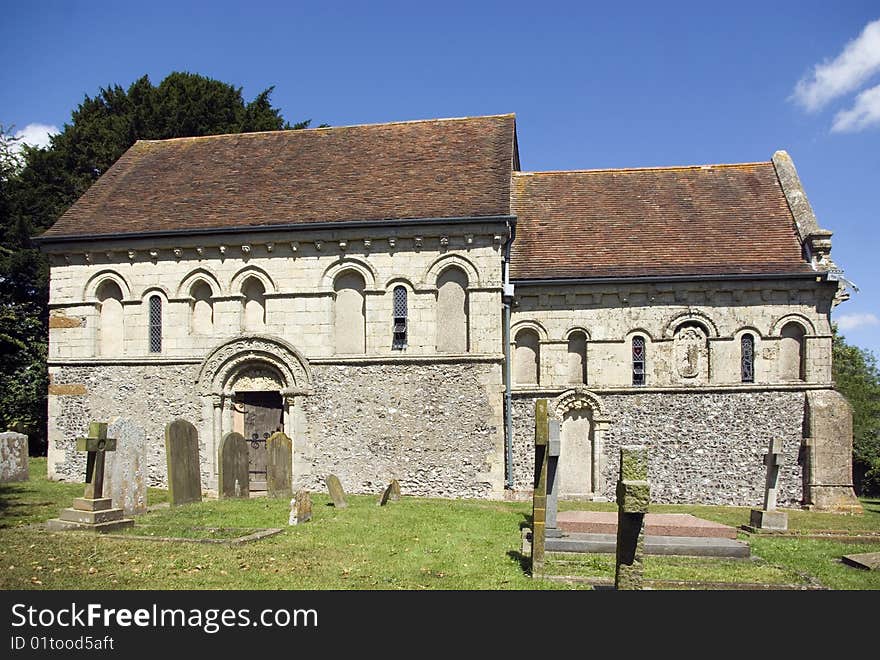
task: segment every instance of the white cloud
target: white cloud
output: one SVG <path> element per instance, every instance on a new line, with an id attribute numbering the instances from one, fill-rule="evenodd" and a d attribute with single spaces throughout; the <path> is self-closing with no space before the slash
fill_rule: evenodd
<path id="1" fill-rule="evenodd" d="M 840 316 L 836 320 L 837 326 L 842 330 L 850 330 L 863 327 L 880 325 L 880 319 L 872 313 L 854 313 Z"/>
<path id="2" fill-rule="evenodd" d="M 846 44 L 841 53 L 831 61 L 825 61 L 815 66 L 812 74 L 800 80 L 795 87 L 793 98 L 807 110 L 814 111 L 819 109 L 835 98 L 855 90 L 872 76 L 880 71 L 880 19 L 867 24 L 859 36 Z"/>
<path id="3" fill-rule="evenodd" d="M 832 132 L 856 132 L 875 124 L 880 123 L 880 85 L 861 92 L 857 97 L 852 108 L 838 112 L 835 116 L 832 127 Z"/>
<path id="4" fill-rule="evenodd" d="M 59 133 L 59 129 L 53 125 L 48 125 L 37 123 L 31 123 L 15 133 L 14 137 L 22 139 L 17 144 L 25 143 L 31 146 L 43 148 L 48 146 L 50 136 Z"/>

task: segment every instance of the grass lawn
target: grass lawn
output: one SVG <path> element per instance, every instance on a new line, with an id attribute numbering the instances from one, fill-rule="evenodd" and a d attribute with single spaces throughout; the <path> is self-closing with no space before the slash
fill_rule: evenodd
<path id="1" fill-rule="evenodd" d="M 46 459 L 31 459 L 31 480 L 25 483 L 0 485 L 0 589 L 482 589 L 590 589 L 588 584 L 533 580 L 525 573 L 526 562 L 520 554 L 521 527 L 529 521 L 530 503 L 452 500 L 406 497 L 385 507 L 376 507 L 376 496 L 350 496 L 348 509 L 335 509 L 325 494 L 313 494 L 313 521 L 304 525 L 288 527 L 288 501 L 266 499 L 209 501 L 175 508 L 160 508 L 139 517 L 128 535 L 226 539 L 243 536 L 259 528 L 283 528 L 280 534 L 244 545 L 157 542 L 66 532 L 49 533 L 38 524 L 54 516 L 82 492 L 82 485 L 50 482 L 45 478 Z M 730 560 L 648 556 L 645 560 L 646 579 L 824 586 L 833 589 L 880 589 L 880 572 L 859 571 L 839 563 L 841 554 L 880 551 L 880 544 L 841 543 L 834 540 L 751 536 L 752 560 Z M 790 527 L 795 531 L 819 530 L 880 531 L 880 501 L 864 500 L 865 516 L 846 516 L 790 511 Z M 553 555 L 548 564 L 551 573 L 613 579 L 613 555 Z M 748 522 L 748 508 L 656 505 L 651 511 L 689 513 L 732 526 Z M 615 505 L 565 503 L 564 508 L 613 509 Z M 149 489 L 150 505 L 166 501 L 166 491 Z"/>

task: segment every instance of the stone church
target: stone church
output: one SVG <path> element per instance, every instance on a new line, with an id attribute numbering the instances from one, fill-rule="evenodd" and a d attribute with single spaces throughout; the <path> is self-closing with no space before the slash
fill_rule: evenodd
<path id="1" fill-rule="evenodd" d="M 784 441 L 779 503 L 844 509 L 852 504 L 850 411 L 832 383 L 830 311 L 847 293 L 830 253 L 832 232 L 819 228 L 789 155 L 779 150 L 766 162 L 672 167 L 539 172 L 521 171 L 514 114 L 137 142 L 39 239 L 51 262 L 49 366 L 49 475 L 56 479 L 81 480 L 84 458 L 74 447 L 90 420 L 128 419 L 146 430 L 151 485 L 165 483 L 164 425 L 180 417 L 198 428 L 203 486 L 216 489 L 219 440 L 234 429 L 251 441 L 251 488 L 265 485 L 265 437 L 280 429 L 293 439 L 294 486 L 322 490 L 324 476 L 334 472 L 350 492 L 375 493 L 394 476 L 407 494 L 447 497 L 515 498 L 531 492 L 534 401 L 545 397 L 562 424 L 561 494 L 576 499 L 612 499 L 619 445 L 642 442 L 650 447 L 652 494 L 657 501 L 754 505 L 761 502 L 764 452 L 773 437 Z"/>

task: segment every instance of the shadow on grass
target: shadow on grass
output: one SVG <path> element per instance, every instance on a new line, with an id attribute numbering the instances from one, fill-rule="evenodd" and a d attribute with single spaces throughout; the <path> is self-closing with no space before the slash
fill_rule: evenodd
<path id="1" fill-rule="evenodd" d="M 519 563 L 522 571 L 526 575 L 531 575 L 531 557 L 523 554 L 522 552 L 515 550 L 510 550 L 505 554 L 511 559 Z"/>

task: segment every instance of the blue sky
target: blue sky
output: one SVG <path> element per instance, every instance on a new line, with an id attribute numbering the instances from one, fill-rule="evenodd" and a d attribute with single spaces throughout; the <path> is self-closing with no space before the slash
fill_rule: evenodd
<path id="1" fill-rule="evenodd" d="M 880 201 L 880 4 L 873 1 L 649 2 L 399 2 L 149 2 L 11 2 L 0 0 L 5 25 L 0 50 L 0 123 L 22 130 L 33 124 L 62 127 L 85 94 L 95 95 L 103 85 L 128 85 L 146 73 L 155 84 L 174 70 L 195 72 L 243 87 L 246 100 L 274 84 L 273 102 L 290 122 L 305 119 L 335 125 L 515 112 L 524 170 L 570 169 L 765 161 L 779 148 L 790 152 L 821 225 L 834 231 L 832 256 L 861 290 L 833 312 L 848 340 L 880 355 L 880 243 L 874 233 Z"/>

